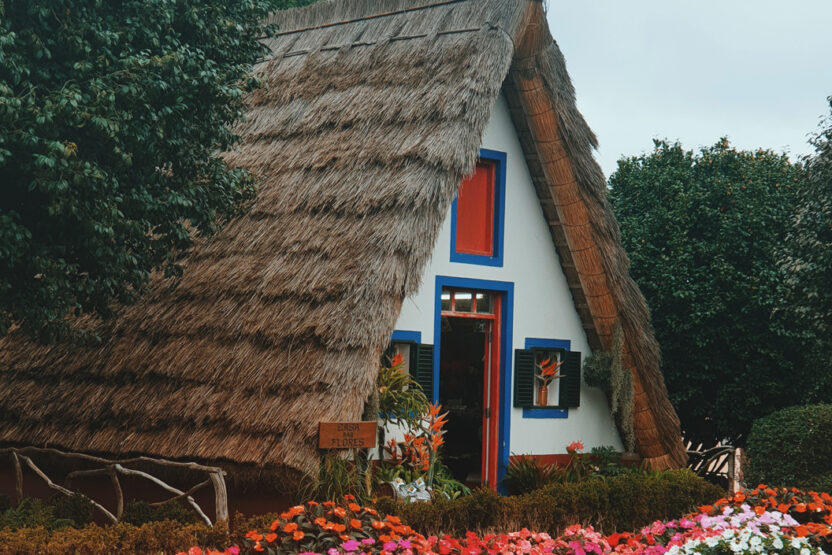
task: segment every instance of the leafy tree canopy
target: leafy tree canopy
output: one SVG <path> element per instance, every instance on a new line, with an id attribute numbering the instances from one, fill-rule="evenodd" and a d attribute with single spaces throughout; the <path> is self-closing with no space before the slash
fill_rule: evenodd
<path id="1" fill-rule="evenodd" d="M 832 112 L 822 124 L 820 132 L 810 140 L 815 149 L 815 155 L 805 158 L 806 172 L 805 184 L 799 193 L 798 206 L 781 257 L 781 263 L 785 274 L 784 287 L 785 293 L 783 307 L 786 316 L 811 338 L 817 338 L 813 351 L 813 362 L 819 369 L 828 366 L 831 360 L 832 344 Z M 829 100 L 832 109 L 832 96 Z"/>
<path id="2" fill-rule="evenodd" d="M 45 339 L 67 331 L 66 315 L 90 312 L 107 315 L 113 303 L 131 300 L 142 288 L 155 268 L 176 272 L 175 260 L 191 243 L 193 233 L 209 233 L 254 193 L 253 181 L 245 172 L 229 169 L 216 153 L 229 148 L 236 139 L 228 127 L 241 117 L 243 91 L 257 84 L 248 76 L 253 62 L 265 52 L 258 40 L 268 29 L 262 22 L 268 11 L 294 3 L 269 0 L 56 0 L 47 2 L 0 0 L 0 337 L 15 323 L 31 334 Z"/>
<path id="3" fill-rule="evenodd" d="M 610 177 L 611 200 L 631 262 L 631 273 L 646 296 L 663 356 L 663 371 L 670 395 L 688 439 L 709 444 L 725 438 L 741 442 L 755 419 L 779 408 L 803 403 L 821 394 L 814 378 L 817 371 L 803 366 L 803 340 L 792 326 L 777 317 L 781 276 L 776 255 L 788 231 L 802 175 L 802 166 L 791 164 L 786 156 L 767 151 L 737 151 L 724 139 L 699 152 L 685 151 L 680 145 L 656 140 L 653 153 L 619 160 L 617 171 Z"/>

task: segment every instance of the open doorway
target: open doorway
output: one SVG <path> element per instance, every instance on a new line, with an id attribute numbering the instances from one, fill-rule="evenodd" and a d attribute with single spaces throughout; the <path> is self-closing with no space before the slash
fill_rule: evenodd
<path id="1" fill-rule="evenodd" d="M 439 401 L 449 414 L 443 459 L 454 477 L 470 487 L 482 486 L 496 488 L 497 469 L 499 402 L 499 339 L 499 297 L 489 292 L 468 291 L 449 289 L 443 290 L 440 346 Z"/>

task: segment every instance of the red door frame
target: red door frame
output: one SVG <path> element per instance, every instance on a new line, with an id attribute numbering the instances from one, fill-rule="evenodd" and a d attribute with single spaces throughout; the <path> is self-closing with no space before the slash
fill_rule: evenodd
<path id="1" fill-rule="evenodd" d="M 481 473 L 483 486 L 496 491 L 498 481 L 497 476 L 499 448 L 500 392 L 500 344 L 502 295 L 498 292 L 448 288 L 451 292 L 451 310 L 441 310 L 441 317 L 485 320 L 491 332 L 490 340 L 486 331 L 485 355 L 490 364 L 483 368 L 484 375 L 483 400 L 483 451 L 481 455 Z M 472 293 L 472 305 L 471 312 L 456 312 L 454 293 L 462 291 Z M 493 310 L 491 314 L 476 312 L 477 308 L 476 292 L 491 295 Z"/>

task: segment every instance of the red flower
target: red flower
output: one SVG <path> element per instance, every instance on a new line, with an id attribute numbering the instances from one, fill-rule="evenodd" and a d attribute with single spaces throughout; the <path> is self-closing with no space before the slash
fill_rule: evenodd
<path id="1" fill-rule="evenodd" d="M 574 441 L 567 446 L 567 451 L 580 451 L 584 449 L 584 446 L 582 442 L 578 441 Z"/>

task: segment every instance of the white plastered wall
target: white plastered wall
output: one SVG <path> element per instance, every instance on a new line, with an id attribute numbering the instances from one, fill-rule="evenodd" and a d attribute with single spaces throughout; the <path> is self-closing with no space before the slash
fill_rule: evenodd
<path id="1" fill-rule="evenodd" d="M 525 338 L 569 339 L 573 350 L 580 351 L 584 359 L 591 353 L 588 344 L 535 190 L 505 100 L 501 94 L 483 137 L 482 147 L 506 153 L 505 237 L 503 267 L 494 267 L 450 262 L 451 226 L 450 212 L 446 217 L 418 292 L 405 300 L 395 330 L 421 331 L 423 343 L 432 343 L 434 335 L 435 276 L 439 275 L 475 279 L 494 280 L 514 283 L 514 294 L 511 373 L 513 373 L 513 349 L 524 348 Z M 604 394 L 599 390 L 582 384 L 581 407 L 569 409 L 568 418 L 536 419 L 524 418 L 522 409 L 510 408 L 510 454 L 563 454 L 567 444 L 577 440 L 582 441 L 587 451 L 593 447 L 611 445 L 621 451 L 622 445 L 609 411 Z"/>

